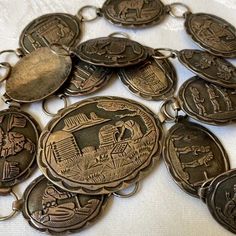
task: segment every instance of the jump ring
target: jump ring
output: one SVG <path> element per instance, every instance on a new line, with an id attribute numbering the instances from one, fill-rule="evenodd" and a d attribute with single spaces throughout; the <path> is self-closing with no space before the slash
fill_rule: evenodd
<path id="1" fill-rule="evenodd" d="M 153 58 L 158 59 L 163 59 L 174 58 L 178 55 L 178 51 L 176 50 L 171 49 L 167 48 L 158 48 L 154 50 L 154 55 Z M 168 52 L 168 54 L 166 55 L 156 55 L 155 53 L 161 53 L 161 51 Z"/>
<path id="2" fill-rule="evenodd" d="M 121 36 L 125 38 L 130 39 L 130 37 L 127 33 L 123 32 L 120 32 L 116 31 L 118 32 L 114 32 L 109 35 L 108 36 L 108 37 L 112 37 Z"/>
<path id="3" fill-rule="evenodd" d="M 9 76 L 11 71 L 11 65 L 10 64 L 6 62 L 2 62 L 1 64 L 0 62 L 0 68 L 2 68 L 6 69 L 6 74 L 5 72 L 4 76 L 0 76 L 0 83 L 1 83 L 6 80 Z"/>
<path id="4" fill-rule="evenodd" d="M 139 182 L 136 182 L 134 186 L 134 188 L 130 193 L 126 194 L 121 192 L 121 191 L 113 193 L 114 196 L 121 198 L 128 198 L 136 194 L 139 188 L 140 187 Z"/>
<path id="5" fill-rule="evenodd" d="M 191 12 L 190 8 L 185 4 L 180 2 L 175 2 L 173 3 L 172 3 L 168 5 L 169 9 L 168 13 L 173 17 L 176 18 L 185 18 L 186 14 Z M 175 9 L 179 7 L 184 8 L 185 11 L 180 15 L 178 15 L 175 13 Z"/>
<path id="6" fill-rule="evenodd" d="M 99 17 L 101 16 L 101 9 L 91 5 L 87 5 L 83 7 L 77 12 L 77 14 L 78 18 L 83 22 L 90 22 L 95 20 Z M 96 14 L 95 16 L 91 18 L 87 18 L 83 16 L 83 12 L 86 10 L 87 10 L 90 9 L 95 10 L 95 14 Z"/>

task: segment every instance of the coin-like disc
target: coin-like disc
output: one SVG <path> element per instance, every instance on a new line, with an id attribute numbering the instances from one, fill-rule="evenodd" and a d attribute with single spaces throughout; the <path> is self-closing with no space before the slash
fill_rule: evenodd
<path id="1" fill-rule="evenodd" d="M 70 47 L 75 46 L 78 42 L 79 37 L 80 33 L 80 28 L 78 20 L 73 16 L 68 14 L 62 13 L 53 13 L 51 14 L 47 14 L 39 17 L 28 24 L 25 28 L 21 34 L 19 43 L 22 48 L 28 53 L 33 51 L 39 48 L 47 46 L 53 44 L 57 44 L 66 46 Z"/>
<path id="2" fill-rule="evenodd" d="M 198 45 L 215 55 L 219 56 L 232 58 L 236 57 L 236 31 L 235 27 L 223 19 L 211 14 L 201 13 L 193 14 L 191 13 L 186 16 L 185 27 L 187 32 Z"/>
<path id="3" fill-rule="evenodd" d="M 224 87 L 232 88 L 236 89 L 236 67 L 232 64 L 226 60 L 220 57 L 215 56 L 207 52 L 199 50 L 195 50 L 188 49 L 184 50 L 181 50 L 178 55 L 178 58 L 182 64 L 199 76 L 199 77 L 215 84 L 217 84 Z"/>
<path id="4" fill-rule="evenodd" d="M 94 196 L 71 193 L 61 189 L 53 184 L 43 176 L 40 176 L 31 183 L 26 190 L 24 194 L 23 201 L 23 216 L 27 219 L 31 226 L 41 231 L 52 233 L 73 232 L 80 230 L 94 222 L 105 206 L 107 201 L 107 195 L 98 195 Z"/>
<path id="5" fill-rule="evenodd" d="M 84 194 L 104 194 L 118 191 L 131 185 L 143 178 L 143 177 L 153 164 L 154 160 L 158 159 L 160 155 L 162 142 L 162 128 L 159 121 L 152 112 L 145 107 L 133 101 L 117 97 L 98 97 L 82 101 L 62 110 L 47 126 L 41 135 L 38 159 L 39 166 L 44 174 L 54 183 L 60 187 L 67 190 Z"/>
<path id="6" fill-rule="evenodd" d="M 40 129 L 36 121 L 28 114 L 17 109 L 9 109 L 0 111 L 0 188 L 8 188 L 13 186 L 21 182 L 29 176 L 36 167 L 36 155 L 38 140 Z"/>
<path id="7" fill-rule="evenodd" d="M 75 50 L 76 55 L 82 60 L 89 63 L 96 65 L 108 67 L 121 67 L 134 65 L 146 60 L 151 50 L 147 48 L 136 42 L 126 38 L 110 37 L 104 37 L 102 38 L 98 38 L 87 41 L 80 44 Z"/>
<path id="8" fill-rule="evenodd" d="M 206 197 L 206 202 L 209 209 L 212 215 L 218 223 L 220 223 L 223 227 L 232 232 L 236 234 L 235 210 L 236 206 L 236 169 L 231 170 L 220 175 L 214 179 L 208 188 L 207 194 Z"/>
<path id="9" fill-rule="evenodd" d="M 193 118 L 209 124 L 218 125 L 229 123 L 236 120 L 236 89 L 231 89 L 225 88 L 208 82 L 203 80 L 196 76 L 188 80 L 183 84 L 179 90 L 178 98 L 182 109 L 186 113 Z"/>
<path id="10" fill-rule="evenodd" d="M 53 51 L 49 48 L 45 47 L 36 50 L 19 60 L 16 65 L 12 68 L 11 73 L 6 83 L 6 94 L 14 101 L 26 103 L 38 101 L 43 99 L 49 96 L 57 91 L 63 84 L 67 79 L 71 71 L 72 63 L 70 56 L 60 55 Z"/>
<path id="11" fill-rule="evenodd" d="M 76 60 L 73 64 L 72 71 L 69 77 L 67 82 L 65 84 L 63 90 L 66 95 L 71 96 L 75 96 L 86 95 L 95 92 L 106 85 L 112 75 L 112 71 L 111 69 L 99 66 L 92 65 L 87 63 L 80 60 Z"/>
<path id="12" fill-rule="evenodd" d="M 166 137 L 163 150 L 163 156 L 168 169 L 175 182 L 185 191 L 193 196 L 198 197 L 198 191 L 202 184 L 209 179 L 213 178 L 226 171 L 229 170 L 229 162 L 228 157 L 220 141 L 208 130 L 202 126 L 184 120 L 180 121 L 170 128 Z"/>
<path id="13" fill-rule="evenodd" d="M 176 85 L 177 79 L 175 70 L 173 66 L 168 59 L 157 60 L 150 58 L 150 59 L 137 65 L 119 70 L 119 76 L 122 81 L 128 88 L 130 90 L 135 94 L 144 98 L 148 100 L 158 100 L 165 99 L 173 95 Z"/>
<path id="14" fill-rule="evenodd" d="M 119 25 L 126 27 L 148 27 L 148 26 L 160 23 L 163 19 L 166 14 L 165 6 L 161 1 L 157 0 L 148 1 L 148 0 L 120 0 L 121 1 L 113 0 L 107 0 L 104 4 L 102 8 L 102 12 L 105 18 L 109 20 L 111 23 Z"/>

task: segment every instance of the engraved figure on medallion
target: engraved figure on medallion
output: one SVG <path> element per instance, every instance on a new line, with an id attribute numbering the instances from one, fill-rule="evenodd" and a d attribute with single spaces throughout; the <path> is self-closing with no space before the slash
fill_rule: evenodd
<path id="1" fill-rule="evenodd" d="M 217 99 L 219 98 L 219 95 L 217 94 L 214 86 L 210 84 L 206 84 L 206 86 L 209 97 L 210 100 L 214 109 L 214 113 L 216 113 L 221 112 L 220 107 L 220 105 Z"/>
<path id="2" fill-rule="evenodd" d="M 191 86 L 190 88 L 191 94 L 192 92 L 192 97 L 196 107 L 197 107 L 198 110 L 200 115 L 207 115 L 206 110 L 204 106 L 205 99 L 200 97 L 200 93 L 198 89 L 195 87 Z"/>

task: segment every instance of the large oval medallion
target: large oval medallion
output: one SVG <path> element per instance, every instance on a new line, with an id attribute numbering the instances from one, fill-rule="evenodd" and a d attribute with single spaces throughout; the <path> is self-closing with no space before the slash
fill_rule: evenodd
<path id="1" fill-rule="evenodd" d="M 149 50 L 138 43 L 134 41 L 125 38 L 109 37 L 100 38 L 89 40 L 80 44 L 75 51 L 76 55 L 82 60 L 91 64 L 109 67 L 121 67 L 134 65 L 145 60 L 149 54 Z"/>
<path id="2" fill-rule="evenodd" d="M 187 32 L 198 45 L 215 55 L 225 57 L 229 57 L 231 58 L 236 57 L 236 31 L 235 27 L 226 21 L 214 15 L 202 13 L 194 14 L 189 13 L 186 18 L 185 27 Z"/>
<path id="3" fill-rule="evenodd" d="M 229 170 L 229 163 L 227 155 L 219 140 L 207 129 L 199 125 L 183 120 L 183 121 L 176 123 L 169 131 L 166 137 L 163 152 L 164 159 L 170 173 L 177 184 L 185 191 L 193 196 L 198 197 L 198 190 L 204 182 L 228 170 Z"/>
<path id="4" fill-rule="evenodd" d="M 137 95 L 142 97 L 148 100 L 159 100 L 167 98 L 170 96 L 172 96 L 175 90 L 177 80 L 175 70 L 171 63 L 166 59 L 160 60 L 150 59 L 140 64 L 132 67 L 123 68 L 119 72 L 119 76 L 123 83 L 133 92 Z"/>
<path id="5" fill-rule="evenodd" d="M 38 164 L 45 175 L 53 182 L 57 185 L 70 191 L 86 194 L 101 194 L 113 192 L 123 189 L 140 180 L 152 165 L 154 160 L 158 158 L 160 154 L 162 141 L 162 129 L 159 122 L 152 113 L 145 107 L 133 101 L 115 97 L 98 97 L 77 103 L 61 111 L 48 125 L 43 132 L 39 141 L 40 145 L 38 159 Z"/>
<path id="6" fill-rule="evenodd" d="M 71 71 L 72 63 L 70 56 L 60 55 L 53 52 L 50 48 L 44 47 L 37 50 L 27 55 L 21 59 L 19 61 L 12 69 L 9 77 L 6 83 L 6 93 L 12 100 L 25 103 L 37 101 L 41 100 L 49 96 L 58 90 L 63 84 L 67 79 Z"/>
<path id="7" fill-rule="evenodd" d="M 21 34 L 19 43 L 22 48 L 28 53 L 33 51 L 39 48 L 47 46 L 53 44 L 62 45 L 70 47 L 74 46 L 78 43 L 80 32 L 80 27 L 77 19 L 73 16 L 68 14 L 62 13 L 53 13 L 51 14 L 47 14 L 39 17 L 28 24 L 25 28 Z"/>
<path id="8" fill-rule="evenodd" d="M 0 111 L 0 188 L 8 188 L 13 186 L 17 184 L 22 181 L 29 176 L 36 166 L 36 157 L 37 145 L 40 129 L 38 125 L 34 119 L 30 115 L 19 110 L 11 108 L 6 110 Z"/>
<path id="9" fill-rule="evenodd" d="M 88 195 L 83 195 L 72 193 L 65 191 L 54 185 L 50 182 L 44 176 L 40 176 L 31 183 L 26 190 L 24 194 L 23 201 L 23 216 L 27 219 L 31 226 L 41 231 L 46 231 L 52 233 L 73 232 L 77 230 L 80 230 L 94 222 L 105 206 L 107 196 L 103 195 L 92 196 Z"/>
<path id="10" fill-rule="evenodd" d="M 104 17 L 114 24 L 121 25 L 127 27 L 145 27 L 151 25 L 157 24 L 163 19 L 166 12 L 165 7 L 161 1 L 157 0 L 151 0 L 153 1 L 145 0 L 123 0 L 119 1 L 113 0 L 107 0 L 104 4 L 102 10 Z"/>
<path id="11" fill-rule="evenodd" d="M 197 77 L 193 77 L 185 82 L 181 87 L 178 95 L 179 101 L 182 109 L 191 117 L 206 123 L 217 125 L 225 124 L 230 122 L 236 120 L 236 89 L 231 89 L 225 88 L 205 81 Z"/>
<path id="12" fill-rule="evenodd" d="M 181 50 L 178 55 L 178 58 L 182 64 L 183 64 L 189 69 L 202 78 L 206 80 L 215 84 L 222 85 L 220 86 L 231 88 L 236 88 L 236 67 L 226 60 L 220 57 L 215 56 L 207 52 L 206 52 L 199 50 L 194 50 L 189 49 L 185 50 Z"/>

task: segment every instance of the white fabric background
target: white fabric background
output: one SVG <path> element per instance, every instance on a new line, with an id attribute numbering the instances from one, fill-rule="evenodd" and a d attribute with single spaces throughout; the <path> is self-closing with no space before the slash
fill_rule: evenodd
<path id="1" fill-rule="evenodd" d="M 96 224 L 80 233 L 83 236 L 106 236 L 110 235 L 119 236 L 155 236 L 159 235 L 164 236 L 192 236 L 196 235 L 207 236 L 222 236 L 231 234 L 217 223 L 211 216 L 205 204 L 181 191 L 178 186 L 174 183 L 165 166 L 162 159 L 155 167 L 150 175 L 145 178 L 141 185 L 141 189 L 137 195 L 129 199 L 122 199 L 114 198 L 109 204 L 102 216 Z M 72 0 L 68 1 L 58 0 L 0 0 L 0 50 L 9 49 L 14 49 L 18 47 L 18 38 L 22 29 L 33 19 L 45 13 L 58 12 L 63 12 L 75 14 L 80 7 L 88 4 L 92 5 L 101 6 L 104 0 Z M 174 19 L 170 17 L 166 17 L 165 21 L 161 24 L 148 29 L 136 30 L 125 30 L 112 25 L 102 18 L 90 23 L 83 24 L 82 40 L 84 40 L 107 35 L 115 31 L 126 31 L 132 39 L 151 47 L 169 47 L 174 49 L 193 48 L 198 48 L 186 34 L 183 27 L 183 20 Z M 193 12 L 206 12 L 220 16 L 227 20 L 236 26 L 236 0 L 185 0 L 181 1 L 188 4 Z M 236 169 L 236 125 L 232 124 L 224 127 L 205 126 L 211 130 L 222 142 L 228 153 L 232 167 Z M 93 95 L 109 95 L 120 96 L 133 99 L 144 104 L 155 112 L 159 112 L 160 102 L 150 101 L 146 101 L 130 93 L 119 80 L 115 76 L 106 87 Z M 42 234 L 30 227 L 21 214 L 6 222 L 0 222 L 0 235 L 9 236 L 25 236 L 40 235 Z M 27 111 L 35 117 L 43 128 L 50 119 L 50 118 L 42 113 L 41 102 L 25 106 L 21 109 Z M 178 85 L 182 84 L 186 79 L 190 78 L 193 74 L 187 70 L 176 60 L 173 61 L 178 74 Z M 25 188 L 34 178 L 41 174 L 38 169 L 32 177 L 15 188 L 16 193 L 21 196 Z M 0 214 L 6 213 L 10 206 L 11 197 L 0 197 Z M 69 99 L 71 103 L 78 101 L 86 97 Z M 0 110 L 8 107 L 0 100 Z M 1 60 L 10 60 L 9 56 L 6 58 L 2 57 Z M 55 101 L 55 106 L 60 107 L 60 103 Z M 174 1 L 162 0 L 166 4 Z M 4 91 L 4 86 L 1 86 L 1 95 Z M 231 61 L 236 65 L 236 60 Z"/>

